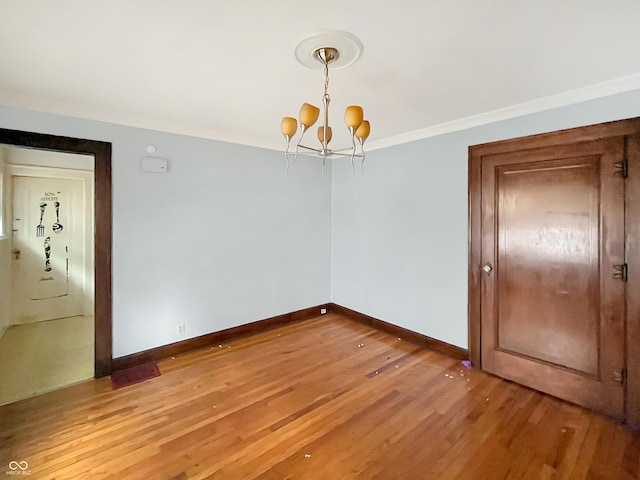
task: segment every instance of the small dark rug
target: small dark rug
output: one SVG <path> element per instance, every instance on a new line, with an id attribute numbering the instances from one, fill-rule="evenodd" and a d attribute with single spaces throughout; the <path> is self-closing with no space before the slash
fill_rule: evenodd
<path id="1" fill-rule="evenodd" d="M 145 381 L 152 378 L 160 376 L 160 371 L 156 363 L 150 363 L 146 364 L 119 371 L 111 375 L 111 381 L 113 390 L 114 390 Z"/>

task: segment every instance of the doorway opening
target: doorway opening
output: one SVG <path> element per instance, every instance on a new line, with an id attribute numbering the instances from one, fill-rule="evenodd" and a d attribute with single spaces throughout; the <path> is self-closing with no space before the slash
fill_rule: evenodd
<path id="1" fill-rule="evenodd" d="M 11 279 L 11 285 L 0 285 L 0 297 L 7 298 L 7 288 L 21 287 L 10 292 L 10 307 L 0 308 L 0 328 L 5 331 L 8 324 L 30 327 L 51 327 L 54 331 L 70 330 L 81 336 L 65 346 L 63 341 L 60 348 L 82 350 L 80 343 L 84 342 L 84 355 L 89 351 L 90 361 L 82 367 L 86 378 L 101 377 L 111 374 L 112 352 L 112 305 L 111 254 L 112 234 L 111 211 L 111 143 L 0 129 L 0 149 L 22 152 L 23 157 L 46 156 L 47 160 L 41 163 L 0 158 L 0 173 L 2 177 L 2 218 L 3 229 L 0 233 L 0 266 L 8 271 L 23 259 L 23 265 L 36 262 L 33 270 L 38 276 L 35 280 L 23 271 Z M 37 197 L 22 205 L 31 217 L 13 215 L 13 191 L 20 190 L 19 203 L 34 196 L 24 192 L 33 190 Z M 20 229 L 33 233 L 26 242 L 20 235 Z M 28 223 L 35 231 L 21 227 L 20 222 Z M 74 230 L 81 233 L 79 238 L 68 236 Z"/>
<path id="2" fill-rule="evenodd" d="M 6 179 L 3 198 L 6 212 L 10 212 L 2 254 L 11 256 L 7 264 L 11 273 L 0 278 L 0 287 L 5 293 L 2 325 L 0 335 L 0 405 L 89 379 L 94 377 L 94 355 L 93 234 L 94 228 L 93 209 L 94 157 L 90 156 L 5 146 L 0 149 Z"/>

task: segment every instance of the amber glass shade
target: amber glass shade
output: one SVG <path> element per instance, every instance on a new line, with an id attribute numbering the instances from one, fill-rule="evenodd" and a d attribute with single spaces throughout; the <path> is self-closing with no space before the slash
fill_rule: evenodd
<path id="1" fill-rule="evenodd" d="M 325 127 L 322 126 L 318 127 L 318 138 L 321 143 L 324 143 L 324 128 Z M 329 125 L 329 127 L 327 127 L 327 138 L 326 142 L 327 144 L 331 141 L 332 137 L 332 129 Z"/>
<path id="2" fill-rule="evenodd" d="M 288 137 L 292 137 L 296 133 L 297 127 L 297 120 L 292 117 L 283 117 L 281 124 L 281 128 L 282 134 Z"/>
<path id="3" fill-rule="evenodd" d="M 363 111 L 362 107 L 353 105 L 352 106 L 348 106 L 345 112 L 345 123 L 347 127 L 357 129 L 361 124 L 363 120 Z"/>
<path id="4" fill-rule="evenodd" d="M 370 125 L 369 121 L 365 120 L 363 120 L 361 124 L 357 129 L 355 133 L 355 137 L 359 139 L 365 140 L 369 136 L 370 132 Z"/>
<path id="5" fill-rule="evenodd" d="M 308 128 L 314 124 L 317 120 L 320 112 L 319 108 L 307 103 L 304 103 L 301 108 L 299 114 L 299 119 L 301 124 Z"/>

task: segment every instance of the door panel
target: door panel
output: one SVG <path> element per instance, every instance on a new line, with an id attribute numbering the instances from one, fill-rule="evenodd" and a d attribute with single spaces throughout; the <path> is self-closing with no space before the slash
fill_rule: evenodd
<path id="1" fill-rule="evenodd" d="M 624 366 L 624 282 L 613 277 L 613 265 L 624 263 L 624 180 L 615 176 L 616 164 L 624 156 L 624 140 L 621 138 L 487 156 L 482 158 L 482 263 L 494 267 L 482 280 L 482 360 L 484 369 L 501 376 L 621 419 L 624 415 L 624 392 L 622 384 L 613 378 Z"/>
<path id="2" fill-rule="evenodd" d="M 19 324 L 73 316 L 83 315 L 84 260 L 84 211 L 83 186 L 81 180 L 17 176 L 13 176 L 13 249 L 20 252 L 13 260 L 13 322 Z"/>
<path id="3" fill-rule="evenodd" d="M 587 157 L 498 167 L 496 172 L 498 244 L 497 281 L 497 348 L 597 376 L 599 323 L 598 206 L 599 180 L 598 157 Z"/>

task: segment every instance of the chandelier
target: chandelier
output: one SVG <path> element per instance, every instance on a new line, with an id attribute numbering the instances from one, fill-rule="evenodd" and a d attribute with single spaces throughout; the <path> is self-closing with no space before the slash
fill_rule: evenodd
<path id="1" fill-rule="evenodd" d="M 300 133 L 292 152 L 292 140 L 298 129 L 298 121 L 293 117 L 283 117 L 281 124 L 281 130 L 286 142 L 285 151 L 285 156 L 287 171 L 294 166 L 299 153 L 308 153 L 313 152 L 323 159 L 322 168 L 322 175 L 324 176 L 326 159 L 333 156 L 343 156 L 351 158 L 352 168 L 355 172 L 355 158 L 360 159 L 363 175 L 365 158 L 364 144 L 370 133 L 370 122 L 364 119 L 363 107 L 356 105 L 348 106 L 345 111 L 344 120 L 351 137 L 351 147 L 336 149 L 328 148 L 332 137 L 332 129 L 329 123 L 329 112 L 330 96 L 328 92 L 329 82 L 329 67 L 332 63 L 337 68 L 345 67 L 355 62 L 359 57 L 362 51 L 362 44 L 356 37 L 347 32 L 330 32 L 311 37 L 300 43 L 296 49 L 296 56 L 300 62 L 311 68 L 324 68 L 324 93 L 322 97 L 322 124 L 318 127 L 317 136 L 320 143 L 319 149 L 301 144 L 306 133 L 317 121 L 321 113 L 320 108 L 308 103 L 303 104 L 299 111 Z"/>

